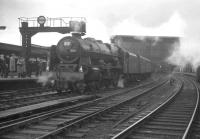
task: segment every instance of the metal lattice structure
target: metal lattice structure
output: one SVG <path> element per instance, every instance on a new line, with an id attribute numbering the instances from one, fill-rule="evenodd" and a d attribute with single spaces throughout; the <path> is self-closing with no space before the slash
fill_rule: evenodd
<path id="1" fill-rule="evenodd" d="M 70 33 L 74 33 L 80 35 L 80 36 L 85 35 L 86 31 L 86 19 L 83 17 L 68 17 L 50 18 L 42 16 L 38 16 L 40 17 L 34 17 L 30 18 L 22 17 L 19 18 L 19 29 L 22 36 L 22 45 L 24 48 L 23 54 L 25 59 L 26 66 L 26 70 L 29 76 L 29 60 L 31 52 L 31 37 L 40 32 L 57 32 L 63 34 Z"/>
<path id="2" fill-rule="evenodd" d="M 46 17 L 46 22 L 44 26 L 49 27 L 67 27 L 71 26 L 69 24 L 70 21 L 78 21 L 82 22 L 80 21 L 86 22 L 86 18 L 82 17 L 62 17 L 52 18 Z M 22 27 L 22 23 L 21 25 L 22 22 L 27 22 L 29 25 L 29 27 L 40 27 L 40 25 L 37 20 L 38 17 L 33 17 L 29 18 L 23 17 L 18 18 L 19 20 L 19 27 Z"/>

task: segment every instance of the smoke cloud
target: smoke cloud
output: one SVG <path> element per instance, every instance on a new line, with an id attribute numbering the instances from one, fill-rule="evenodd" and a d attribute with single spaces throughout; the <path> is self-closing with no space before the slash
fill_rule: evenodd
<path id="1" fill-rule="evenodd" d="M 43 72 L 42 75 L 41 75 L 37 78 L 37 82 L 42 84 L 44 86 L 48 83 L 53 76 L 53 73 L 51 72 Z"/>
<path id="2" fill-rule="evenodd" d="M 42 15 L 49 17 L 86 17 L 87 21 L 86 25 L 87 35 L 86 37 L 92 37 L 103 40 L 105 42 L 109 42 L 110 36 L 113 35 L 122 35 L 167 36 L 177 36 L 181 37 L 180 47 L 173 51 L 171 56 L 166 61 L 176 65 L 183 66 L 189 62 L 195 67 L 200 64 L 200 49 L 199 45 L 200 35 L 200 20 L 199 16 L 200 10 L 200 0 L 139 0 L 141 1 L 135 0 L 103 0 L 99 1 L 93 0 L 58 0 L 60 1 L 50 0 L 47 1 L 43 0 L 14 0 L 10 1 L 6 0 L 0 0 L 0 17 L 1 25 L 7 25 L 7 31 L 1 31 L 0 38 L 0 42 L 3 42 L 16 44 L 20 45 L 20 34 L 18 28 L 18 22 L 17 18 L 24 16 L 25 17 L 35 17 Z M 64 36 L 57 33 L 42 33 L 35 35 L 32 39 L 32 43 L 47 46 L 57 44 L 58 40 Z"/>
<path id="3" fill-rule="evenodd" d="M 166 60 L 169 62 L 173 64 L 183 68 L 184 67 L 188 64 L 191 64 L 194 69 L 196 69 L 200 64 L 200 46 L 199 48 L 200 41 L 200 28 L 198 27 L 200 22 L 198 13 L 200 12 L 200 9 L 196 7 L 200 6 L 200 2 L 198 1 L 194 1 L 191 3 L 190 4 L 188 0 L 186 5 L 184 7 L 180 7 L 179 12 L 181 16 L 183 23 L 182 29 L 184 33 L 183 37 L 181 37 L 180 42 L 180 47 L 176 47 L 176 48 L 172 53 L 172 55 Z"/>
<path id="4" fill-rule="evenodd" d="M 172 64 L 176 65 L 182 68 L 183 68 L 188 64 L 192 65 L 192 66 L 195 70 L 200 64 L 200 49 L 199 47 L 200 41 L 194 38 L 186 37 L 182 38 L 181 37 L 180 43 L 180 47 L 176 47 L 172 54 L 172 55 L 166 60 Z"/>

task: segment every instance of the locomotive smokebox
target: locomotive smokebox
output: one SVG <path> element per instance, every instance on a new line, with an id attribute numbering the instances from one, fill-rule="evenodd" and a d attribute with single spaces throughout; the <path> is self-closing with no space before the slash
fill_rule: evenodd
<path id="1" fill-rule="evenodd" d="M 79 41 L 75 38 L 71 37 L 65 37 L 61 39 L 58 43 L 56 49 L 57 56 L 65 63 L 71 63 L 76 61 L 79 57 L 78 58 L 80 51 L 80 45 Z"/>

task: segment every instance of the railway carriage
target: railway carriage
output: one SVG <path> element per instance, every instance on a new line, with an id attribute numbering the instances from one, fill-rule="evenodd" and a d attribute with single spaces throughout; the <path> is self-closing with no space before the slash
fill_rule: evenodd
<path id="1" fill-rule="evenodd" d="M 149 76 L 151 75 L 149 74 L 151 74 L 153 70 L 152 71 L 153 67 L 152 69 L 152 64 L 150 60 L 142 56 L 140 56 L 140 75 L 141 79 L 143 79 Z"/>
<path id="2" fill-rule="evenodd" d="M 133 53 L 127 52 L 126 52 L 124 57 L 123 68 L 123 74 L 127 77 L 125 78 L 129 81 L 137 81 L 139 79 L 140 75 L 140 61 L 139 56 Z"/>

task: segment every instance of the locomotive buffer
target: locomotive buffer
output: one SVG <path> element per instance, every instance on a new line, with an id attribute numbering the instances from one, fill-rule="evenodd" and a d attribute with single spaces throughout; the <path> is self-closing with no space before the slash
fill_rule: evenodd
<path id="1" fill-rule="evenodd" d="M 25 59 L 26 71 L 27 75 L 30 76 L 29 61 L 29 59 L 31 55 L 31 37 L 40 32 L 57 32 L 63 34 L 69 33 L 73 33 L 81 35 L 85 35 L 86 31 L 86 19 L 82 17 L 70 17 L 52 18 L 47 18 L 43 16 L 38 16 L 40 17 L 29 18 L 25 18 L 23 17 L 19 18 L 19 30 L 22 36 L 22 45 L 24 49 L 23 50 L 22 55 L 23 55 Z"/>

